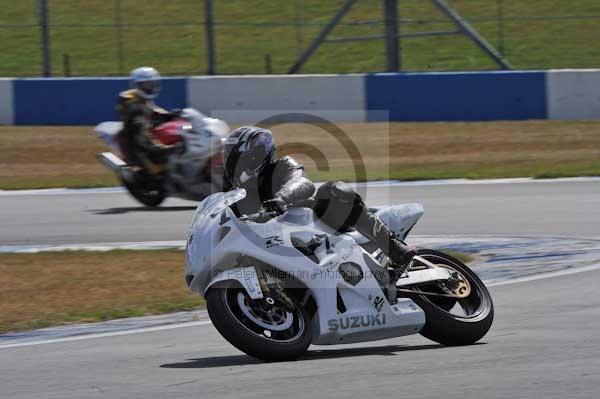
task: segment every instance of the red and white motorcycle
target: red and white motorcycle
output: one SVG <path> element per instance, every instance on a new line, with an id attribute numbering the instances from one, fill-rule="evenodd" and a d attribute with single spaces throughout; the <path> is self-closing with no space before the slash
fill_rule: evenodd
<path id="1" fill-rule="evenodd" d="M 124 150 L 118 137 L 124 125 L 120 122 L 103 122 L 96 126 L 94 130 L 97 136 L 111 148 L 112 152 L 104 152 L 97 155 L 101 163 L 116 173 L 119 178 L 132 196 L 141 203 L 147 206 L 158 206 L 169 196 L 198 201 L 213 193 L 223 191 L 223 140 L 229 133 L 229 127 L 224 121 L 207 117 L 194 109 L 186 108 L 181 112 L 181 118 L 158 126 L 153 131 L 154 139 L 162 144 L 171 145 L 182 142 L 182 151 L 169 157 L 166 167 L 166 173 L 156 176 L 145 173 L 125 162 Z"/>

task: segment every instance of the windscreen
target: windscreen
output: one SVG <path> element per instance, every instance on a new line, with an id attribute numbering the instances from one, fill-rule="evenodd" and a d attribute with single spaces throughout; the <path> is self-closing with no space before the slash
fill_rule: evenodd
<path id="1" fill-rule="evenodd" d="M 195 213 L 194 218 L 190 227 L 190 231 L 202 219 L 219 213 L 226 208 L 246 197 L 246 192 L 243 188 L 238 188 L 227 192 L 222 192 L 213 194 L 204 199 L 199 205 Z"/>

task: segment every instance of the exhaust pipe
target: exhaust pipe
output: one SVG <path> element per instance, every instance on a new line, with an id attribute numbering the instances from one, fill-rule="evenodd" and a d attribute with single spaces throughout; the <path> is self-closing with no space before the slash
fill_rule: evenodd
<path id="1" fill-rule="evenodd" d="M 106 167 L 110 169 L 119 175 L 123 167 L 127 166 L 127 164 L 117 156 L 110 152 L 104 152 L 97 155 L 99 161 Z"/>

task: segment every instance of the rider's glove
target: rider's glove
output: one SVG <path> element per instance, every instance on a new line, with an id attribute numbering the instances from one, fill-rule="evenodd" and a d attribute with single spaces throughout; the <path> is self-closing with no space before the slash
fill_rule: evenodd
<path id="1" fill-rule="evenodd" d="M 275 197 L 275 198 L 265 201 L 264 201 L 263 205 L 266 211 L 269 212 L 276 212 L 280 214 L 284 212 L 287 208 L 287 204 L 286 203 L 283 199 L 279 197 Z"/>

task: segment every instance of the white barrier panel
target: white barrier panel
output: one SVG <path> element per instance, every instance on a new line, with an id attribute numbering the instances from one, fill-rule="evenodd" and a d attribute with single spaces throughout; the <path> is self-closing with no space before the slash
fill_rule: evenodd
<path id="1" fill-rule="evenodd" d="M 0 125 L 12 125 L 14 122 L 14 111 L 13 90 L 12 79 L 0 78 Z"/>
<path id="2" fill-rule="evenodd" d="M 328 118 L 334 122 L 362 122 L 366 120 L 365 87 L 364 75 L 260 75 L 256 76 L 239 76 L 193 77 L 188 80 L 188 105 L 198 109 L 208 115 L 213 114 L 231 123 L 250 123 L 275 114 L 280 110 L 303 110 L 317 116 Z M 321 115 L 320 110 L 326 111 Z M 254 120 L 247 120 L 250 116 Z"/>
<path id="3" fill-rule="evenodd" d="M 585 119 L 600 119 L 600 70 L 552 70 L 547 72 L 547 97 L 548 119 L 566 120 Z"/>

